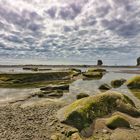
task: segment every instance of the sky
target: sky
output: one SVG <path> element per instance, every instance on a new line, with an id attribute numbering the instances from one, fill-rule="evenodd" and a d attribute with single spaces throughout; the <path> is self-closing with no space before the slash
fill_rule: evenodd
<path id="1" fill-rule="evenodd" d="M 0 63 L 27 63 L 48 63 L 46 62 L 58 63 L 65 64 L 63 63 L 92 64 L 96 64 L 97 59 L 103 59 L 104 64 L 111 65 L 136 65 L 136 58 L 140 56 L 140 0 L 0 0 Z"/>

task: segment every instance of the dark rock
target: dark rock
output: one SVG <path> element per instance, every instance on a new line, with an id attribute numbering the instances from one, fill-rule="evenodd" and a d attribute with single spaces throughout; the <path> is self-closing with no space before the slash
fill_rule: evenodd
<path id="1" fill-rule="evenodd" d="M 137 66 L 140 66 L 140 57 L 138 58 L 137 59 Z"/>
<path id="2" fill-rule="evenodd" d="M 76 96 L 77 99 L 81 99 L 89 96 L 89 95 L 85 93 L 81 93 Z"/>
<path id="3" fill-rule="evenodd" d="M 102 60 L 98 60 L 97 63 L 98 66 L 104 65 L 103 64 Z"/>
<path id="4" fill-rule="evenodd" d="M 117 88 L 123 85 L 126 81 L 125 79 L 116 79 L 118 80 L 113 80 L 111 81 L 111 85 L 113 88 Z"/>
<path id="5" fill-rule="evenodd" d="M 63 90 L 54 90 L 56 91 L 52 90 L 54 91 L 50 91 L 46 92 L 48 91 L 44 92 L 42 91 L 36 94 L 39 98 L 44 98 L 51 97 L 55 98 L 53 97 L 58 98 L 59 98 L 63 96 Z"/>
<path id="6" fill-rule="evenodd" d="M 98 88 L 101 90 L 110 90 L 111 88 L 112 87 L 107 84 L 103 84 Z"/>
<path id="7" fill-rule="evenodd" d="M 42 91 L 46 91 L 59 90 L 69 90 L 69 85 L 52 85 L 54 86 L 49 86 L 41 88 L 40 90 Z"/>

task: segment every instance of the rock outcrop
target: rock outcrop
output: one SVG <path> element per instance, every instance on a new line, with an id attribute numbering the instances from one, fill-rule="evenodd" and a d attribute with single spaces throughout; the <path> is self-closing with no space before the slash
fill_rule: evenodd
<path id="1" fill-rule="evenodd" d="M 140 57 L 138 58 L 137 59 L 137 66 L 140 66 Z"/>
<path id="2" fill-rule="evenodd" d="M 102 60 L 98 60 L 97 63 L 98 66 L 104 65 L 103 64 Z"/>

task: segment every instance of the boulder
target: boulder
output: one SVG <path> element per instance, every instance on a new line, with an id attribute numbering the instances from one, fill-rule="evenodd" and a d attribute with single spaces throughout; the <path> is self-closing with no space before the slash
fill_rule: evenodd
<path id="1" fill-rule="evenodd" d="M 106 121 L 106 123 L 107 127 L 111 129 L 114 129 L 122 127 L 125 128 L 130 128 L 130 126 L 129 122 L 124 116 L 120 115 L 115 115 L 111 117 Z"/>
<path id="2" fill-rule="evenodd" d="M 90 125 L 96 118 L 100 118 L 113 113 L 113 112 L 118 111 L 129 114 L 129 115 L 134 116 L 140 116 L 140 113 L 135 106 L 132 100 L 130 99 L 126 96 L 120 93 L 111 91 L 109 91 L 104 93 L 103 93 L 78 100 L 67 106 L 59 110 L 57 116 L 61 122 L 75 127 L 80 131 L 90 126 Z"/>
<path id="3" fill-rule="evenodd" d="M 98 88 L 101 90 L 110 90 L 111 88 L 112 87 L 107 84 L 103 84 Z"/>
<path id="4" fill-rule="evenodd" d="M 89 95 L 85 93 L 81 93 L 76 96 L 77 99 L 81 99 L 89 96 Z"/>
<path id="5" fill-rule="evenodd" d="M 127 80 L 126 84 L 129 89 L 140 89 L 140 76 L 136 76 L 132 78 L 128 80 Z"/>
<path id="6" fill-rule="evenodd" d="M 113 80 L 111 81 L 111 85 L 113 88 L 117 88 L 123 85 L 126 81 L 125 79 L 116 79 L 118 80 Z"/>

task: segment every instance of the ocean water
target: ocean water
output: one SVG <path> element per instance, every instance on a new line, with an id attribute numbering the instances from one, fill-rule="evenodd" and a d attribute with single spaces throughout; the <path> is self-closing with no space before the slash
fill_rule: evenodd
<path id="1" fill-rule="evenodd" d="M 108 73 L 105 74 L 102 79 L 98 80 L 87 80 L 79 79 L 75 81 L 70 85 L 70 89 L 69 93 L 65 93 L 62 98 L 59 99 L 59 100 L 68 102 L 69 103 L 70 103 L 76 100 L 76 95 L 80 93 L 86 93 L 90 95 L 95 95 L 101 92 L 98 88 L 100 85 L 105 83 L 110 84 L 111 81 L 117 79 L 123 78 L 127 80 L 128 79 L 132 77 L 137 75 L 138 74 L 120 73 L 120 71 L 124 70 L 128 70 L 128 68 L 106 68 L 108 72 Z M 39 89 L 15 89 L 1 88 L 0 91 L 0 103 L 7 102 L 9 102 L 13 100 L 19 100 L 25 98 L 29 95 L 37 91 L 39 91 Z M 135 102 L 138 107 L 140 107 L 140 100 L 124 85 L 119 88 L 114 88 L 110 90 L 117 91 L 118 91 L 128 96 Z M 5 72 L 9 73 L 13 72 L 12 69 L 13 68 L 1 68 L 0 71 L 1 73 Z M 14 72 L 17 73 L 19 73 L 26 72 L 21 69 L 23 68 L 14 68 Z M 140 68 L 129 68 L 129 70 L 140 70 Z M 52 70 L 58 71 L 62 69 L 62 68 L 55 68 Z M 87 68 L 82 68 L 82 71 L 86 71 Z"/>

